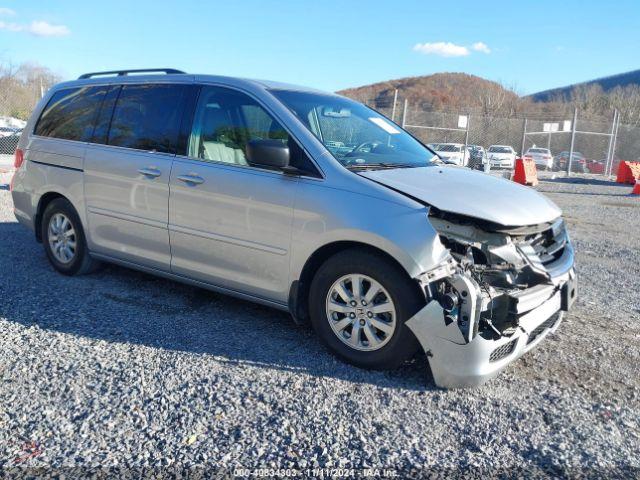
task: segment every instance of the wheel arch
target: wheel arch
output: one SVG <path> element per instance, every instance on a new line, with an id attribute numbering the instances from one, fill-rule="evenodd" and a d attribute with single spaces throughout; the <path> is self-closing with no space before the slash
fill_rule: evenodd
<path id="1" fill-rule="evenodd" d="M 393 264 L 411 280 L 410 274 L 402 264 L 390 254 L 382 249 L 367 243 L 348 240 L 336 241 L 324 245 L 315 250 L 309 257 L 305 263 L 302 269 L 298 279 L 293 281 L 290 286 L 288 303 L 290 312 L 295 322 L 299 324 L 308 323 L 309 319 L 309 296 L 311 283 L 316 273 L 322 264 L 332 256 L 347 249 L 356 248 L 376 254 L 389 261 Z"/>
<path id="2" fill-rule="evenodd" d="M 34 220 L 34 225 L 35 235 L 38 242 L 42 243 L 42 220 L 44 212 L 48 205 L 54 200 L 60 198 L 67 200 L 74 208 L 77 213 L 77 208 L 73 204 L 69 198 L 62 194 L 58 192 L 54 191 L 49 191 L 41 196 L 39 200 L 36 208 L 36 212 Z"/>

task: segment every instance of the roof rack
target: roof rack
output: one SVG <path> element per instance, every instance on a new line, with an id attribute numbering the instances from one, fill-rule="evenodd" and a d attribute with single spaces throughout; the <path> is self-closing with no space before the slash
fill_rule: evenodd
<path id="1" fill-rule="evenodd" d="M 158 68 L 156 69 L 144 69 L 124 70 L 120 70 L 97 72 L 87 73 L 82 75 L 77 79 L 87 79 L 99 76 L 109 75 L 126 76 L 132 73 L 154 73 L 177 74 L 185 74 L 186 72 L 180 70 L 169 68 Z"/>

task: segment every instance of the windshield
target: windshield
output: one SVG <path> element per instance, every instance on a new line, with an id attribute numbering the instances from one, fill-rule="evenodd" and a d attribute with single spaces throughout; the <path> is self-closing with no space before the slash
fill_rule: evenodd
<path id="1" fill-rule="evenodd" d="M 340 163 L 349 168 L 385 168 L 420 167 L 433 164 L 438 158 L 435 154 L 406 132 L 383 116 L 362 104 L 342 97 L 313 93 L 283 90 L 272 90 L 273 94 L 288 107 L 325 146 Z"/>
<path id="2" fill-rule="evenodd" d="M 528 150 L 529 153 L 535 153 L 548 154 L 550 150 L 538 148 L 533 148 Z"/>
<path id="3" fill-rule="evenodd" d="M 493 146 L 489 148 L 489 152 L 496 153 L 512 153 L 512 151 L 511 147 L 499 146 Z"/>

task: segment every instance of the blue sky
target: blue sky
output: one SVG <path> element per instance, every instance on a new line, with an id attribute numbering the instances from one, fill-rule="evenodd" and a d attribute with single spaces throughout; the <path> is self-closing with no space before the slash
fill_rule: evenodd
<path id="1" fill-rule="evenodd" d="M 189 72 L 210 73 L 286 81 L 333 91 L 383 80 L 447 71 L 475 74 L 516 88 L 522 94 L 640 68 L 640 0 L 508 2 L 397 0 L 391 2 L 370 0 L 272 1 L 243 0 L 209 1 L 184 0 L 176 2 L 140 0 L 95 2 L 84 0 L 0 0 L 0 60 L 16 63 L 31 61 L 40 63 L 69 79 L 87 71 L 148 67 L 175 67 Z"/>

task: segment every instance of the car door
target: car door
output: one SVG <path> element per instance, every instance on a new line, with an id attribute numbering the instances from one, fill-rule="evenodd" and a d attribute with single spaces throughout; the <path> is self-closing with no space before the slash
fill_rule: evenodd
<path id="1" fill-rule="evenodd" d="M 171 254 L 167 227 L 168 221 L 169 184 L 172 163 L 175 153 L 182 112 L 187 86 L 178 84 L 127 84 L 120 87 L 115 87 L 107 94 L 96 125 L 92 143 L 87 147 L 84 164 L 84 186 L 89 230 L 89 249 L 95 252 L 149 267 L 169 271 Z"/>
<path id="2" fill-rule="evenodd" d="M 289 259 L 294 198 L 298 180 L 279 171 L 258 168 L 247 163 L 246 144 L 251 139 L 279 139 L 284 142 L 293 141 L 275 119 L 251 97 L 236 90 L 214 86 L 203 86 L 198 99 L 186 156 L 175 158 L 170 181 L 169 218 L 169 230 L 172 252 L 172 272 L 232 290 L 269 300 L 286 303 L 289 289 Z"/>

